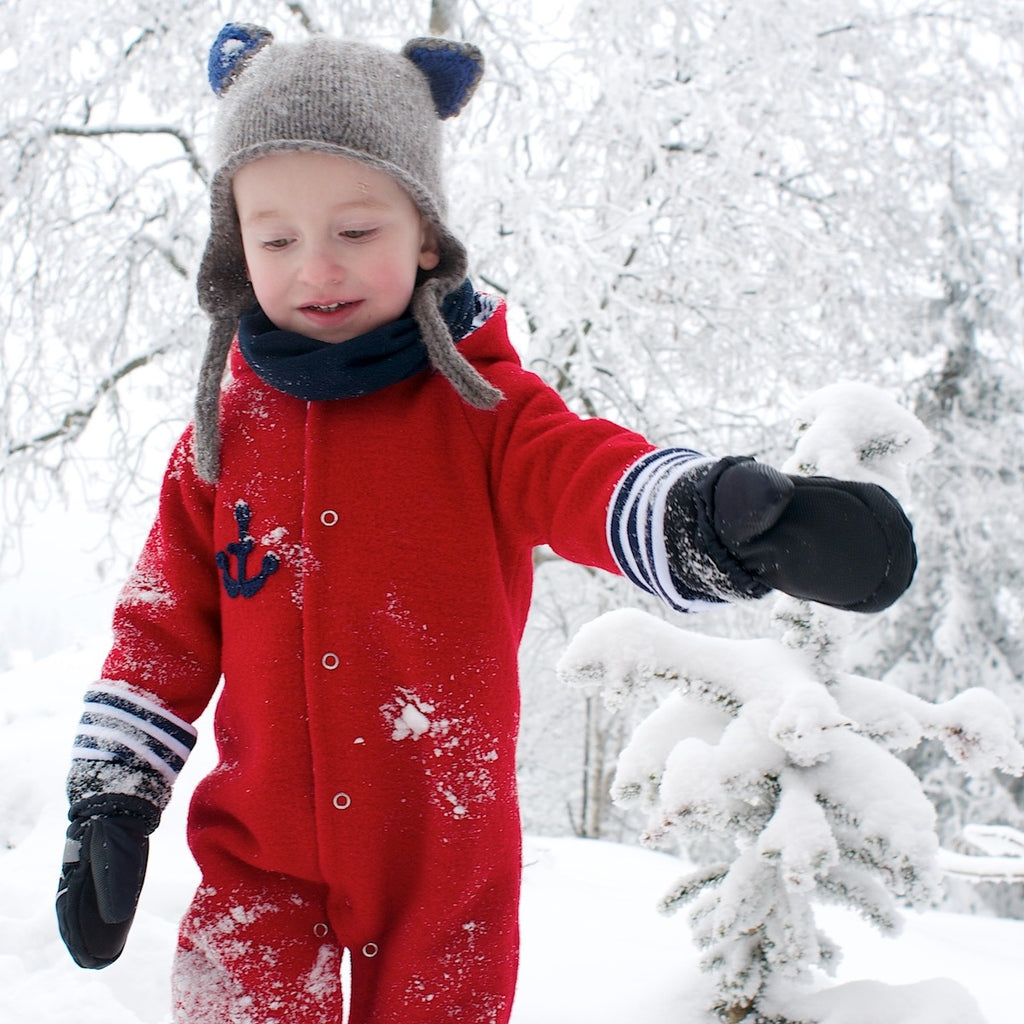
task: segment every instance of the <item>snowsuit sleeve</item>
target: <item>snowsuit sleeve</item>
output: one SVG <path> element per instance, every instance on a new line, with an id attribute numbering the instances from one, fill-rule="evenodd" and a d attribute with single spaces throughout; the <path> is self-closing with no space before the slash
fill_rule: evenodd
<path id="1" fill-rule="evenodd" d="M 707 465 L 710 460 L 690 448 L 657 448 L 639 434 L 601 418 L 585 419 L 572 414 L 557 393 L 538 378 L 516 366 L 506 364 L 495 369 L 491 377 L 507 396 L 497 412 L 492 442 L 492 470 L 498 515 L 517 519 L 516 528 L 526 531 L 532 544 L 547 544 L 566 559 L 623 575 L 677 611 L 693 611 L 719 604 L 723 598 L 715 588 L 691 589 L 674 580 L 669 568 L 664 532 L 666 497 L 674 481 Z"/>
<path id="2" fill-rule="evenodd" d="M 73 751 L 67 791 L 71 802 L 109 793 L 128 794 L 147 800 L 161 811 L 167 804 L 174 781 L 195 743 L 196 731 L 192 724 L 208 703 L 220 678 L 220 635 L 218 586 L 211 547 L 212 489 L 196 477 L 191 459 L 191 427 L 180 439 L 170 459 L 161 490 L 158 515 L 141 554 L 115 608 L 113 645 L 102 670 L 102 679 L 87 692 Z"/>

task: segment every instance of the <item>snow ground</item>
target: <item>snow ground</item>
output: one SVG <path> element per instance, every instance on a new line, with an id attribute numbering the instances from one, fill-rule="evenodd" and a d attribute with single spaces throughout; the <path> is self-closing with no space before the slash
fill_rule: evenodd
<path id="1" fill-rule="evenodd" d="M 76 969 L 59 941 L 52 908 L 64 832 L 63 780 L 83 687 L 94 678 L 105 649 L 101 641 L 37 661 L 25 660 L 0 676 L 0 1020 L 28 1024 L 167 1024 L 169 973 L 177 920 L 191 894 L 197 876 L 183 840 L 187 793 L 210 764 L 212 744 L 205 729 L 153 844 L 149 877 L 128 949 L 118 964 L 98 973 Z M 682 871 L 674 858 L 632 847 L 576 839 L 531 837 L 527 839 L 524 873 L 522 971 L 513 1024 L 618 1024 L 627 1019 L 652 1024 L 712 1024 L 704 1009 L 711 996 L 683 917 L 664 918 L 655 911 L 657 900 Z M 1024 999 L 1024 922 L 930 912 L 909 916 L 903 937 L 886 940 L 845 910 L 823 908 L 821 927 L 840 943 L 845 955 L 838 982 L 868 981 L 844 989 L 827 1011 L 826 1024 L 883 1024 L 876 1007 L 881 982 L 906 987 L 897 993 L 907 1005 L 904 1024 L 966 1024 L 975 1011 L 961 991 L 929 979 L 952 978 L 971 994 L 987 1024 L 1017 1024 Z"/>

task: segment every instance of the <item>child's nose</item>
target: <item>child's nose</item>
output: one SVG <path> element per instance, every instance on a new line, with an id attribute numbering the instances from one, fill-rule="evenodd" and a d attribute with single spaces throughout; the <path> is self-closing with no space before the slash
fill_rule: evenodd
<path id="1" fill-rule="evenodd" d="M 316 284 L 340 281 L 344 276 L 344 268 L 335 251 L 330 245 L 325 244 L 313 247 L 309 250 L 303 263 L 303 273 L 309 283 Z"/>

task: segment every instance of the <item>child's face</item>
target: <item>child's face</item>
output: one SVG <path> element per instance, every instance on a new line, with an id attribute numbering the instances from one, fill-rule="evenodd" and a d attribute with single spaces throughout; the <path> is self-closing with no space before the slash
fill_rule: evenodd
<path id="1" fill-rule="evenodd" d="M 286 152 L 263 157 L 243 166 L 234 177 L 233 188 L 249 276 L 259 305 L 276 326 L 325 342 L 343 342 L 400 318 L 407 310 L 419 269 L 429 270 L 439 265 L 437 239 L 406 192 L 388 174 L 341 156 L 308 152 Z"/>

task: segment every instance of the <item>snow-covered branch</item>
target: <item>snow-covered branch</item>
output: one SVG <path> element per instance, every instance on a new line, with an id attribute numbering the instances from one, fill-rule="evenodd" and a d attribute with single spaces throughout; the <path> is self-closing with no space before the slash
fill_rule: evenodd
<path id="1" fill-rule="evenodd" d="M 1015 733 L 1013 716 L 1006 704 L 988 689 L 972 688 L 961 692 L 948 701 L 931 703 L 885 683 L 851 675 L 843 675 L 831 690 L 856 719 L 862 732 L 893 750 L 908 750 L 916 747 L 925 739 L 933 739 L 941 743 L 949 757 L 969 774 L 980 775 L 997 769 L 1015 777 L 1024 774 L 1024 751 Z"/>
<path id="2" fill-rule="evenodd" d="M 284 4 L 290 12 L 294 15 L 305 30 L 311 33 L 315 33 L 325 31 L 309 11 L 307 5 L 296 0 L 283 0 Z"/>
<path id="3" fill-rule="evenodd" d="M 172 137 L 179 143 L 191 168 L 204 184 L 208 184 L 208 172 L 197 152 L 192 139 L 180 129 L 172 125 L 152 124 L 114 124 L 99 126 L 54 125 L 49 130 L 52 135 L 86 138 L 97 138 L 123 135 L 134 136 L 164 135 Z"/>
<path id="4" fill-rule="evenodd" d="M 1024 833 L 1007 826 L 967 825 L 964 830 L 964 838 L 970 843 L 983 851 L 983 855 L 965 854 L 944 849 L 940 850 L 939 864 L 946 875 L 975 883 L 988 882 L 1015 883 L 1024 881 Z"/>
<path id="5" fill-rule="evenodd" d="M 30 456 L 55 444 L 65 445 L 75 441 L 85 429 L 105 397 L 126 377 L 150 363 L 168 350 L 169 346 L 159 346 L 125 362 L 97 381 L 90 396 L 64 413 L 61 419 L 51 428 L 30 438 L 10 443 L 4 453 L 4 459 L 0 463 L 0 477 L 5 473 L 7 460 L 21 456 Z"/>

